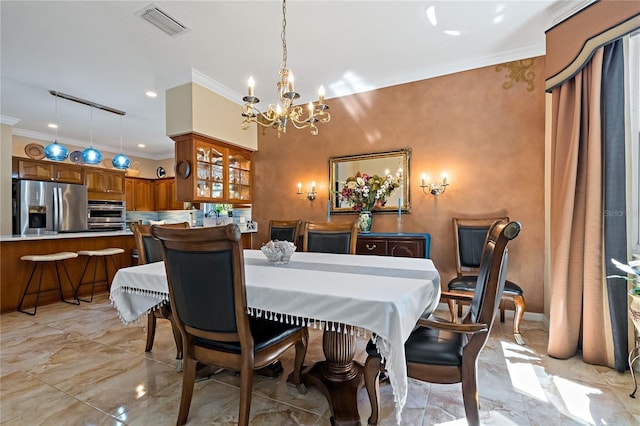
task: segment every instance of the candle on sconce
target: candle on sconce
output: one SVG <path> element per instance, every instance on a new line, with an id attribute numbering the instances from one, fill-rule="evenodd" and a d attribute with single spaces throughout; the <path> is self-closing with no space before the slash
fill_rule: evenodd
<path id="1" fill-rule="evenodd" d="M 311 188 L 311 192 L 315 192 L 316 188 L 316 182 L 314 181 L 312 181 Z"/>
<path id="2" fill-rule="evenodd" d="M 442 176 L 442 181 L 443 185 L 447 185 L 448 177 L 446 171 L 443 171 Z"/>
<path id="3" fill-rule="evenodd" d="M 321 85 L 318 92 L 319 96 L 318 100 L 319 104 L 319 105 L 323 105 L 324 103 L 325 90 L 323 86 L 324 85 Z"/>
<path id="4" fill-rule="evenodd" d="M 421 176 L 421 186 L 426 186 L 426 181 L 428 177 L 427 176 L 425 173 L 422 173 Z"/>
<path id="5" fill-rule="evenodd" d="M 301 182 L 298 182 L 297 187 L 297 193 L 300 194 L 301 192 L 301 188 L 302 186 Z"/>
<path id="6" fill-rule="evenodd" d="M 248 80 L 248 96 L 253 97 L 254 95 L 254 91 L 255 81 L 253 77 L 251 75 Z"/>
<path id="7" fill-rule="evenodd" d="M 313 103 L 311 101 L 308 103 L 309 117 L 310 119 L 313 115 L 314 109 Z"/>

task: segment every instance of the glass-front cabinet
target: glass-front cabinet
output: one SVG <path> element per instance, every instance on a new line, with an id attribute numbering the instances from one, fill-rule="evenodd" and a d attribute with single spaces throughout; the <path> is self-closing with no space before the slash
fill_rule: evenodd
<path id="1" fill-rule="evenodd" d="M 244 153 L 231 151 L 230 149 L 228 157 L 228 169 L 229 183 L 228 187 L 229 201 L 232 202 L 246 203 L 250 202 L 251 196 L 251 158 Z"/>
<path id="2" fill-rule="evenodd" d="M 205 136 L 193 134 L 189 134 L 174 137 L 176 157 L 176 186 L 178 200 L 183 201 L 214 203 L 250 203 L 252 176 L 251 160 L 252 152 L 241 148 L 235 147 Z"/>

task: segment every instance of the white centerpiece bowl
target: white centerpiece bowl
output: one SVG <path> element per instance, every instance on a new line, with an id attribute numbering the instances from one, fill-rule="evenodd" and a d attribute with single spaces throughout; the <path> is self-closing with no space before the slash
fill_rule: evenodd
<path id="1" fill-rule="evenodd" d="M 293 243 L 286 241 L 273 240 L 263 245 L 261 248 L 262 253 L 265 255 L 269 263 L 277 265 L 289 263 L 291 255 L 296 251 L 296 247 Z"/>

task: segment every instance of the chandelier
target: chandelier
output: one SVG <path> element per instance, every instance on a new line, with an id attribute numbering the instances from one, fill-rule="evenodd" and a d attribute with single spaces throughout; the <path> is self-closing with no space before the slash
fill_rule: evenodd
<path id="1" fill-rule="evenodd" d="M 281 133 L 286 133 L 288 121 L 297 129 L 309 128 L 312 135 L 318 135 L 317 123 L 326 123 L 330 121 L 329 106 L 324 103 L 325 87 L 320 86 L 317 103 L 310 101 L 307 106 L 306 114 L 303 107 L 295 104 L 295 100 L 300 98 L 300 94 L 294 91 L 294 79 L 292 71 L 287 68 L 286 22 L 286 0 L 282 2 L 282 30 L 281 34 L 282 46 L 282 63 L 278 72 L 280 79 L 277 84 L 277 91 L 279 100 L 278 104 L 270 104 L 266 112 L 261 111 L 254 105 L 260 102 L 254 95 L 255 80 L 251 76 L 248 81 L 248 95 L 243 97 L 244 105 L 242 111 L 243 120 L 242 125 L 243 130 L 247 130 L 253 122 L 265 128 L 269 127 L 277 129 L 279 138 Z"/>

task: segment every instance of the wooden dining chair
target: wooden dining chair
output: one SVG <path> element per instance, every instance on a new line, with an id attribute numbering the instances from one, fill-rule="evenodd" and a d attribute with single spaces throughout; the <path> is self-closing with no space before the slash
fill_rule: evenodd
<path id="1" fill-rule="evenodd" d="M 162 250 L 159 241 L 153 238 L 150 233 L 150 229 L 151 225 L 133 223 L 129 226 L 133 233 L 138 253 L 138 264 L 141 265 L 155 262 L 162 261 Z M 177 352 L 176 359 L 178 363 L 178 370 L 181 370 L 183 357 L 182 342 L 177 326 L 173 322 L 170 304 L 165 304 L 160 309 L 156 309 L 147 315 L 147 337 L 146 341 L 145 352 L 151 351 L 153 346 L 155 335 L 157 319 L 166 319 L 172 322 L 172 328 Z M 182 223 L 167 224 L 161 225 L 165 227 L 170 228 L 186 229 L 190 227 L 189 222 L 180 222 Z"/>
<path id="2" fill-rule="evenodd" d="M 300 231 L 302 226 L 302 220 L 275 220 L 273 219 L 269 221 L 269 234 L 271 242 L 276 240 L 292 242 L 298 247 Z"/>
<path id="3" fill-rule="evenodd" d="M 223 227 L 210 227 L 198 229 L 175 229 L 153 226 L 150 234 L 161 241 L 173 315 L 182 335 L 184 351 L 184 362 L 182 392 L 177 424 L 182 425 L 186 422 L 190 408 L 198 362 L 240 371 L 240 397 L 238 425 L 247 425 L 249 420 L 254 370 L 267 366 L 280 357 L 288 348 L 295 347 L 293 381 L 301 392 L 306 391 L 301 381 L 301 371 L 308 344 L 308 332 L 306 327 L 249 316 L 247 306 L 244 261 L 240 229 L 234 223 Z"/>
<path id="4" fill-rule="evenodd" d="M 456 276 L 448 284 L 448 291 L 474 293 L 479 268 L 481 252 L 490 227 L 497 221 L 508 221 L 509 217 L 497 217 L 495 218 L 453 218 L 454 243 L 456 267 Z M 512 281 L 506 280 L 504 290 L 499 309 L 501 322 L 505 322 L 505 303 L 513 303 L 515 310 L 513 324 L 513 331 L 515 342 L 523 346 L 525 342 L 520 330 L 520 326 L 525 312 L 525 306 L 524 293 L 521 287 Z M 457 303 L 457 316 L 462 317 L 462 306 L 464 302 L 460 301 L 456 302 L 449 298 L 448 303 L 452 321 L 455 319 L 455 307 Z"/>
<path id="5" fill-rule="evenodd" d="M 345 222 L 339 223 L 306 221 L 303 227 L 303 251 L 308 252 L 337 253 L 335 254 L 355 254 L 356 252 L 358 231 L 357 222 Z"/>
<path id="6" fill-rule="evenodd" d="M 405 351 L 408 377 L 432 383 L 447 384 L 461 383 L 465 410 L 467 421 L 470 426 L 480 425 L 477 383 L 477 361 L 480 353 L 486 343 L 493 325 L 504 287 L 507 268 L 507 244 L 519 234 L 521 227 L 519 222 L 495 222 L 492 227 L 483 247 L 477 282 L 473 294 L 465 293 L 443 292 L 441 297 L 445 299 L 465 300 L 471 304 L 461 324 L 433 317 L 421 318 L 405 344 Z M 367 346 L 368 357 L 365 363 L 365 384 L 372 408 L 369 424 L 376 425 L 379 421 L 379 378 L 382 365 L 382 361 L 375 345 L 370 342 Z"/>

